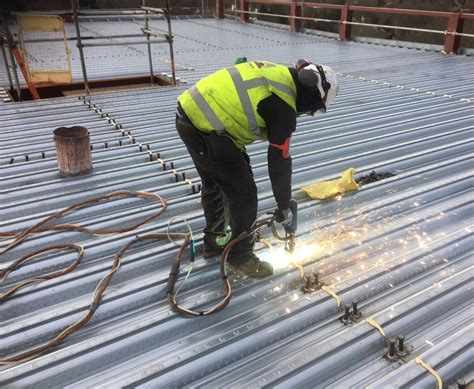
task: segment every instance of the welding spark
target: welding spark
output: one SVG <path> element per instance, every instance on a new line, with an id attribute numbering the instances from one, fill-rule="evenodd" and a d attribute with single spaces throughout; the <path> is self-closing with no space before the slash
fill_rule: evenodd
<path id="1" fill-rule="evenodd" d="M 291 266 L 292 262 L 303 265 L 307 260 L 313 260 L 323 252 L 320 246 L 316 244 L 312 244 L 302 245 L 298 245 L 293 253 L 290 253 L 282 247 L 275 248 L 272 250 L 266 250 L 258 254 L 262 260 L 268 262 L 276 269 L 285 269 Z"/>

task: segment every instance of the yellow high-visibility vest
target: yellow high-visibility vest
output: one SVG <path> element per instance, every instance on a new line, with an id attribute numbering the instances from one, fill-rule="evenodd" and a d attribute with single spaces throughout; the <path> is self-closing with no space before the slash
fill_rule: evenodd
<path id="1" fill-rule="evenodd" d="M 222 69 L 202 79 L 181 95 L 178 99 L 184 111 L 195 127 L 204 132 L 210 133 L 214 131 L 220 134 L 228 134 L 237 146 L 241 148 L 259 139 L 268 139 L 265 121 L 257 112 L 258 103 L 273 93 L 283 100 L 296 111 L 296 86 L 289 69 L 285 66 L 263 61 L 241 63 L 232 67 Z"/>

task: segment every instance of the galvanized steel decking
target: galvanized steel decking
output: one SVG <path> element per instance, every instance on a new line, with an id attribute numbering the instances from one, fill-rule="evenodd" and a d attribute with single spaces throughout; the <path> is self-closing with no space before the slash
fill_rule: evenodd
<path id="1" fill-rule="evenodd" d="M 170 207 L 160 219 L 132 232 L 100 238 L 80 233 L 51 232 L 38 234 L 0 258 L 1 267 L 27 253 L 58 242 L 77 242 L 85 246 L 85 258 L 77 270 L 65 276 L 25 288 L 1 305 L 0 358 L 8 357 L 47 341 L 83 314 L 89 305 L 92 292 L 121 246 L 138 234 L 163 231 L 172 217 L 185 216 L 199 237 L 204 223 L 199 197 L 181 175 L 198 185 L 198 175 L 173 126 L 176 97 L 200 77 L 231 64 L 239 55 L 291 65 L 301 56 L 331 66 L 340 73 L 340 95 L 327 114 L 300 118 L 292 142 L 293 168 L 293 195 L 300 203 L 297 257 L 308 271 L 319 271 L 322 281 L 338 294 L 342 305 L 358 299 L 363 318 L 346 327 L 339 320 L 343 312 L 334 298 L 322 291 L 303 295 L 298 270 L 287 266 L 280 247 L 258 251 L 278 268 L 274 276 L 257 281 L 232 274 L 233 300 L 224 311 L 211 317 L 188 319 L 171 312 L 165 298 L 166 281 L 176 250 L 170 242 L 146 243 L 130 249 L 91 322 L 52 351 L 24 364 L 0 368 L 0 385 L 10 387 L 39 386 L 43 387 L 188 386 L 219 387 L 398 387 L 402 386 L 433 387 L 437 380 L 414 360 L 417 356 L 435 368 L 447 385 L 461 378 L 472 380 L 473 363 L 472 278 L 472 139 L 474 124 L 472 56 L 444 56 L 440 53 L 333 40 L 225 20 L 187 19 L 173 21 L 178 76 L 186 85 L 47 100 L 0 105 L 0 231 L 20 231 L 67 205 L 118 190 L 157 192 L 169 200 Z M 57 126 L 85 125 L 92 135 L 94 174 L 66 180 L 58 177 L 52 133 Z M 87 208 L 60 220 L 90 227 L 125 226 L 151 214 L 158 205 L 141 199 L 123 199 Z M 113 47 L 107 50 L 85 49 L 91 78 L 148 72 L 144 47 Z M 309 200 L 299 188 L 302 184 L 335 178 L 347 167 L 356 167 L 359 176 L 373 170 L 394 172 L 397 176 L 361 187 L 358 191 L 327 201 Z M 200 258 L 179 299 L 192 308 L 210 305 L 222 296 L 217 261 Z M 259 211 L 261 215 L 275 206 L 267 173 L 265 142 L 248 146 L 259 192 Z M 65 267 L 75 255 L 65 252 L 42 257 L 12 273 L 2 288 L 29 277 Z M 389 337 L 404 334 L 413 351 L 398 363 L 385 361 L 386 344 L 381 334 L 364 320 L 372 316 Z M 137 22 L 83 22 L 87 33 L 136 32 Z M 157 72 L 169 72 L 167 45 L 152 47 Z M 73 50 L 74 78 L 81 78 L 77 53 Z M 186 231 L 179 219 L 171 225 L 173 231 Z M 151 26 L 158 30 L 165 22 L 152 21 Z M 7 86 L 2 74 L 0 85 Z"/>

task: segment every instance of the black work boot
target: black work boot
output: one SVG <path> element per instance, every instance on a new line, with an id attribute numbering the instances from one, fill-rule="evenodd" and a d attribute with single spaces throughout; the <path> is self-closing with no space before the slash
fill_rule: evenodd
<path id="1" fill-rule="evenodd" d="M 207 233 L 204 237 L 203 250 L 203 257 L 207 259 L 212 257 L 221 255 L 223 251 L 225 246 L 223 246 L 219 245 L 216 241 L 216 236 L 212 235 L 207 235 Z"/>
<path id="2" fill-rule="evenodd" d="M 261 261 L 255 253 L 252 252 L 244 254 L 236 255 L 231 256 L 227 261 L 232 270 L 237 271 L 244 273 L 247 277 L 256 278 L 264 277 L 273 274 L 273 268 L 271 264 L 267 262 Z"/>

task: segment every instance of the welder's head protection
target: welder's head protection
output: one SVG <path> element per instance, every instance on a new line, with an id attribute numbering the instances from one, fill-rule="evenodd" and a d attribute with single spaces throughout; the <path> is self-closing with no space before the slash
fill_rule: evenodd
<path id="1" fill-rule="evenodd" d="M 323 65 L 315 64 L 305 59 L 299 59 L 296 64 L 296 68 L 298 72 L 298 80 L 301 86 L 304 88 L 306 92 L 310 92 L 311 99 L 306 98 L 305 105 L 307 109 L 305 109 L 313 115 L 316 112 L 326 112 L 327 108 L 334 100 L 338 92 L 339 86 L 337 76 L 334 70 L 327 66 Z M 308 93 L 304 94 L 308 96 Z"/>

